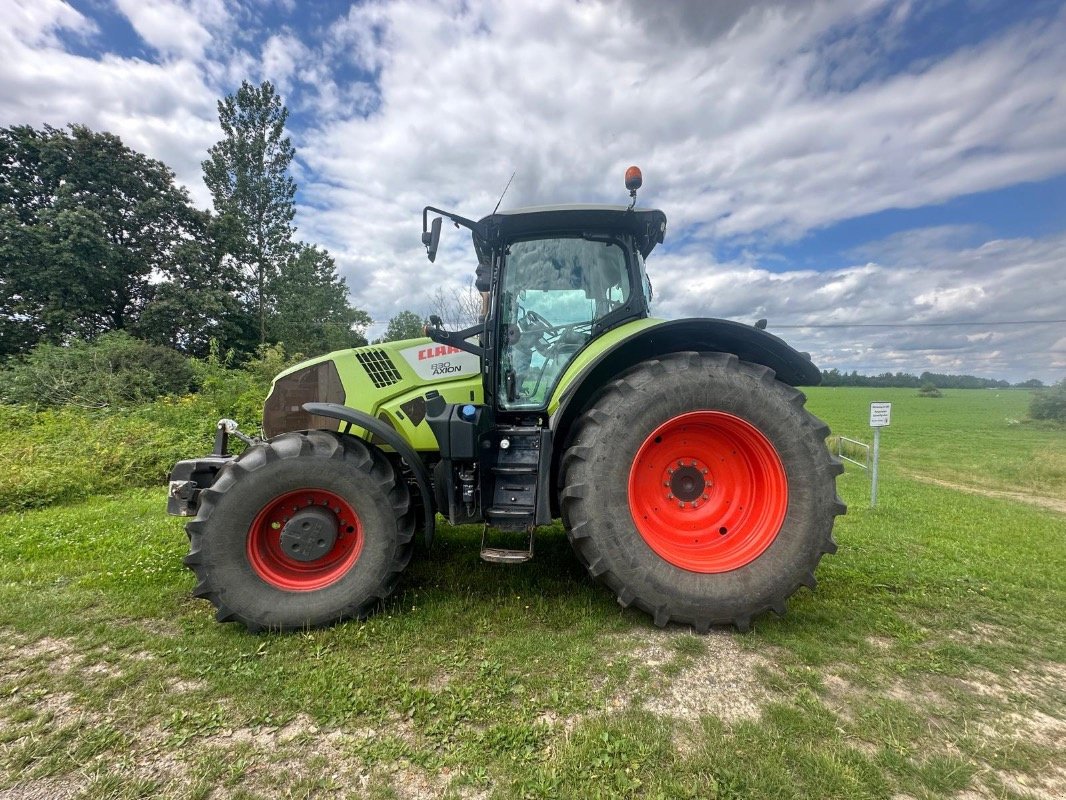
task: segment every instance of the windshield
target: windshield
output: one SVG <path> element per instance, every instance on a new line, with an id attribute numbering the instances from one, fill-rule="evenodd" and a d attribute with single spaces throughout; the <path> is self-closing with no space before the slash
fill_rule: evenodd
<path id="1" fill-rule="evenodd" d="M 500 407 L 506 409 L 531 409 L 543 407 L 563 370 L 573 357 L 590 338 L 595 322 L 626 303 L 631 289 L 624 250 L 615 242 L 595 241 L 578 237 L 561 237 L 514 242 L 508 249 L 502 275 L 500 333 L 501 351 L 498 398 Z"/>

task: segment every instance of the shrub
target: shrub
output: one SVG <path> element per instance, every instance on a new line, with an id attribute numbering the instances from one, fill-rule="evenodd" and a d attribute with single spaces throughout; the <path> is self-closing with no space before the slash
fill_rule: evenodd
<path id="1" fill-rule="evenodd" d="M 939 398 L 943 396 L 939 388 L 933 383 L 929 381 L 925 381 L 922 385 L 917 393 L 918 397 Z"/>
<path id="2" fill-rule="evenodd" d="M 1066 378 L 1052 387 L 1034 392 L 1030 404 L 1030 416 L 1036 420 L 1051 420 L 1066 424 Z"/>
<path id="3" fill-rule="evenodd" d="M 196 387 L 196 373 L 188 359 L 171 349 L 143 342 L 122 331 L 114 331 L 101 336 L 93 342 L 76 341 L 67 346 L 40 344 L 4 372 L 0 394 L 5 402 L 25 405 L 35 409 L 71 406 L 87 409 L 129 406 L 165 395 L 185 394 Z"/>
<path id="4" fill-rule="evenodd" d="M 262 406 L 272 377 L 292 361 L 279 346 L 262 348 L 258 357 L 239 369 L 227 368 L 216 352 L 203 361 L 181 360 L 191 375 L 171 384 L 144 375 L 148 368 L 125 369 L 126 377 L 141 374 L 147 380 L 156 380 L 150 391 L 194 385 L 200 388 L 197 393 L 162 397 L 142 403 L 88 403 L 0 405 L 0 426 L 18 435 L 0 438 L 0 461 L 6 468 L 0 475 L 0 511 L 40 507 L 131 487 L 161 485 L 175 461 L 209 453 L 214 444 L 214 425 L 221 416 L 236 419 L 248 435 L 260 434 Z M 24 381 L 51 363 L 70 364 L 54 352 L 68 348 L 48 348 L 13 370 Z M 94 350 L 122 349 L 132 341 L 139 350 L 144 344 L 125 336 L 125 343 L 105 342 Z M 173 375 L 177 372 L 168 364 L 163 373 Z M 89 357 L 79 352 L 72 362 Z M 240 443 L 233 442 L 234 452 L 240 452 Z M 138 363 L 133 359 L 121 362 L 125 365 Z"/>

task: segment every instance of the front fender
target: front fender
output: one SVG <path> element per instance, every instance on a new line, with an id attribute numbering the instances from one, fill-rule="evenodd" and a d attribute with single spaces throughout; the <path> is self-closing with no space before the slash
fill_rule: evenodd
<path id="1" fill-rule="evenodd" d="M 303 403 L 303 409 L 309 414 L 335 419 L 346 423 L 345 434 L 353 425 L 378 436 L 394 449 L 411 471 L 422 498 L 424 517 L 424 534 L 427 547 L 431 544 L 435 531 L 435 514 L 434 499 L 428 472 L 418 454 L 403 437 L 392 428 L 364 412 L 337 403 Z"/>

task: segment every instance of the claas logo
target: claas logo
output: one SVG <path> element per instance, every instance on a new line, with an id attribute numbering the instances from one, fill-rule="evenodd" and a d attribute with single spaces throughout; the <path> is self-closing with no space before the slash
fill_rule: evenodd
<path id="1" fill-rule="evenodd" d="M 430 347 L 419 350 L 418 355 L 418 360 L 428 360 L 461 352 L 459 348 L 440 345 L 442 346 Z"/>

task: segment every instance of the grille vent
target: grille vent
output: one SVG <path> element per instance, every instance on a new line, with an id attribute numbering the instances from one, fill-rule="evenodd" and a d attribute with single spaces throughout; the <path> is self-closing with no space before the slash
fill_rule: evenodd
<path id="1" fill-rule="evenodd" d="M 401 376 L 386 352 L 382 350 L 373 349 L 357 353 L 357 358 L 376 387 L 381 388 L 397 383 L 401 380 Z"/>

